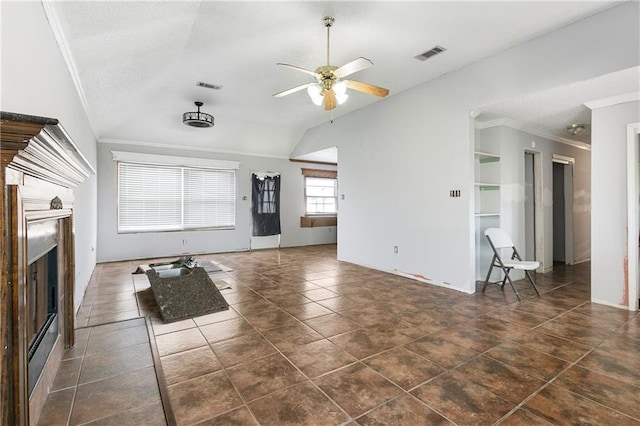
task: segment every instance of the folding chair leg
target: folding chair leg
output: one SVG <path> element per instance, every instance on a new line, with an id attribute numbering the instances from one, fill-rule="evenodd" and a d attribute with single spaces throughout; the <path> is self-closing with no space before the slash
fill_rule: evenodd
<path id="1" fill-rule="evenodd" d="M 540 296 L 540 294 L 536 285 L 529 272 L 530 271 L 525 271 L 526 274 L 535 291 L 538 296 Z"/>
<path id="2" fill-rule="evenodd" d="M 505 272 L 505 277 L 509 282 L 516 296 L 518 301 L 522 301 L 521 300 L 520 296 L 511 279 L 508 273 L 509 272 Z"/>
<path id="3" fill-rule="evenodd" d="M 482 291 L 484 294 L 487 285 L 489 282 L 490 277 L 492 270 L 494 266 L 495 258 L 495 254 L 494 256 L 489 269 L 483 286 Z"/>
<path id="4" fill-rule="evenodd" d="M 504 290 L 504 287 L 507 281 L 508 274 L 510 270 L 509 268 L 503 268 L 504 277 L 501 283 L 501 290 L 505 291 Z"/>

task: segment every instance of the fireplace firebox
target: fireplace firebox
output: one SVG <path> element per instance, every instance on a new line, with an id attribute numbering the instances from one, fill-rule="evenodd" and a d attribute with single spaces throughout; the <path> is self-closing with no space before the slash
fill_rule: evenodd
<path id="1" fill-rule="evenodd" d="M 27 228 L 27 255 L 28 261 L 26 295 L 27 321 L 28 363 L 29 394 L 31 394 L 45 366 L 47 360 L 54 346 L 59 333 L 59 324 L 57 316 L 59 295 L 58 290 L 58 265 L 60 261 L 57 248 L 58 240 L 58 220 L 50 220 L 43 222 L 30 223 Z"/>

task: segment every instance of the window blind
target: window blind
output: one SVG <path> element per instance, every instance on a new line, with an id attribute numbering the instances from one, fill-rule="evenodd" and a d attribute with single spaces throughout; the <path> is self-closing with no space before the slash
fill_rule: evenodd
<path id="1" fill-rule="evenodd" d="M 185 228 L 196 228 L 235 227 L 235 171 L 225 170 L 193 169 L 184 168 L 184 175 L 185 202 L 184 215 Z"/>
<path id="2" fill-rule="evenodd" d="M 138 164 L 118 162 L 118 233 L 133 232 L 168 231 L 207 228 L 229 228 L 235 226 L 235 171 Z"/>

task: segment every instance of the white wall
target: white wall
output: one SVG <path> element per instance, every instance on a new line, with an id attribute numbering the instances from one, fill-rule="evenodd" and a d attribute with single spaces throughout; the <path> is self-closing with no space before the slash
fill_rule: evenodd
<path id="1" fill-rule="evenodd" d="M 570 146 L 519 130 L 504 126 L 498 126 L 477 131 L 476 137 L 476 150 L 499 154 L 501 169 L 501 226 L 509 232 L 517 248 L 523 253 L 525 245 L 525 185 L 524 152 L 528 151 L 540 153 L 542 173 L 543 213 L 542 221 L 544 238 L 543 257 L 540 261 L 545 272 L 551 271 L 553 267 L 553 164 L 552 159 L 554 154 L 575 159 L 573 182 L 573 216 L 574 230 L 573 234 L 574 256 L 574 263 L 579 263 L 590 259 L 591 233 L 591 202 L 590 198 L 591 188 L 591 151 Z M 521 274 L 515 277 L 525 276 Z"/>
<path id="2" fill-rule="evenodd" d="M 281 172 L 281 247 L 336 243 L 336 227 L 300 228 L 300 217 L 304 215 L 304 181 L 301 171 L 301 167 L 335 170 L 336 166 L 329 166 L 291 162 L 286 159 L 246 156 L 208 152 L 161 148 L 127 144 L 99 143 L 98 148 L 98 262 L 128 259 L 137 259 L 199 253 L 213 253 L 248 250 L 251 230 L 251 171 Z M 117 234 L 117 187 L 116 164 L 112 158 L 111 150 L 133 152 L 239 161 L 241 166 L 237 173 L 236 229 L 230 230 L 121 234 Z"/>
<path id="3" fill-rule="evenodd" d="M 585 19 L 505 51 L 402 93 L 391 96 L 364 109 L 309 130 L 293 152 L 293 157 L 338 145 L 340 154 L 339 171 L 340 193 L 346 196 L 341 205 L 338 244 L 339 259 L 386 270 L 422 275 L 436 282 L 467 292 L 474 292 L 475 282 L 472 184 L 473 138 L 469 112 L 477 107 L 625 69 L 640 64 L 638 2 L 630 2 Z M 462 189 L 462 198 L 449 198 L 451 189 Z M 585 50 L 598 53 L 598 58 L 584 54 Z M 399 254 L 393 255 L 393 245 L 399 245 Z"/>
<path id="4" fill-rule="evenodd" d="M 96 141 L 70 76 L 40 2 L 4 2 L 0 3 L 1 17 L 1 87 L 0 108 L 5 111 L 56 118 L 67 131 L 82 153 L 95 169 L 96 163 Z M 76 265 L 75 276 L 76 288 L 74 297 L 76 308 L 78 308 L 96 263 L 96 176 L 91 176 L 88 180 L 74 190 L 75 202 L 75 257 Z"/>
<path id="5" fill-rule="evenodd" d="M 621 104 L 592 110 L 592 255 L 591 272 L 591 293 L 592 301 L 615 306 L 627 306 L 625 282 L 625 259 L 627 255 L 627 174 L 626 166 L 627 156 L 627 124 L 640 122 L 640 102 L 627 102 Z"/>

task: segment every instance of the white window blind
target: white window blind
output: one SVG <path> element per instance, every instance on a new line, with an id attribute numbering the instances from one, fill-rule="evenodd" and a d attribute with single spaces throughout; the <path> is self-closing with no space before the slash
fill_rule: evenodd
<path id="1" fill-rule="evenodd" d="M 129 232 L 167 231 L 207 228 L 231 228 L 235 226 L 235 170 L 200 169 L 196 168 L 137 164 L 118 162 L 118 232 L 124 233 Z"/>
<path id="2" fill-rule="evenodd" d="M 235 171 L 225 170 L 190 169 L 184 168 L 185 208 L 185 228 L 235 227 Z"/>

